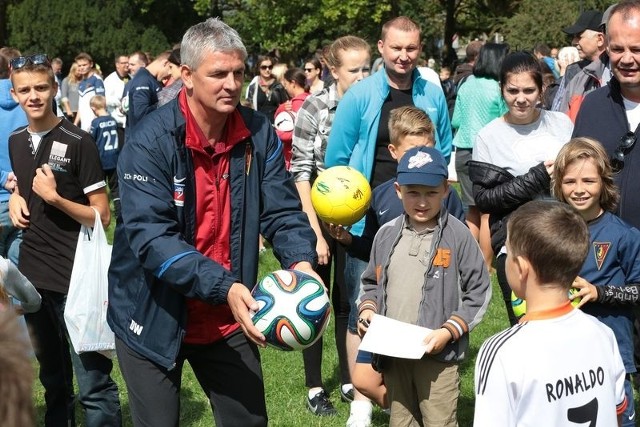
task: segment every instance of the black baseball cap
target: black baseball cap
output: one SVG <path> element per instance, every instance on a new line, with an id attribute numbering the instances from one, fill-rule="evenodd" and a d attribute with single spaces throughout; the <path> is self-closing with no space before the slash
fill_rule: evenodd
<path id="1" fill-rule="evenodd" d="M 595 10 L 589 10 L 581 13 L 574 25 L 564 28 L 562 31 L 571 36 L 580 34 L 587 29 L 600 32 L 601 31 L 600 27 L 602 22 L 603 17 L 603 13 L 599 11 Z"/>

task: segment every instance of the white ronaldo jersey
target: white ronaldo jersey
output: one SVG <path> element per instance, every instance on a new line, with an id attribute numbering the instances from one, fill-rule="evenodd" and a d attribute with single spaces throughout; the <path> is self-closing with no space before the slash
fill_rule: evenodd
<path id="1" fill-rule="evenodd" d="M 612 331 L 595 318 L 573 308 L 568 303 L 559 308 L 534 317 L 493 336 L 484 342 L 477 357 L 475 371 L 475 388 L 476 394 L 474 427 L 576 426 L 609 427 L 617 426 L 617 413 L 622 413 L 626 405 L 624 390 L 625 369 Z"/>

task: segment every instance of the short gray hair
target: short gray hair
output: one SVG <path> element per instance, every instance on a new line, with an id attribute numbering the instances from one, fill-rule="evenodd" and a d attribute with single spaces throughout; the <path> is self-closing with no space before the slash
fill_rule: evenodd
<path id="1" fill-rule="evenodd" d="M 212 52 L 240 52 L 244 61 L 247 57 L 247 52 L 245 46 L 236 30 L 227 25 L 218 18 L 210 18 L 205 21 L 197 24 L 189 28 L 183 37 L 181 44 L 181 62 L 195 71 L 202 61 L 204 54 Z"/>

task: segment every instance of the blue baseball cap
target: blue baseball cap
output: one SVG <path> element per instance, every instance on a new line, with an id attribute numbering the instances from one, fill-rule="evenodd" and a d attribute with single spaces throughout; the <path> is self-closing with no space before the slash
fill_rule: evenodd
<path id="1" fill-rule="evenodd" d="M 397 176 L 396 180 L 399 185 L 415 185 L 438 186 L 448 177 L 448 169 L 447 164 L 443 156 L 437 149 L 431 147 L 423 146 L 412 148 L 406 151 L 400 160 L 397 169 Z"/>

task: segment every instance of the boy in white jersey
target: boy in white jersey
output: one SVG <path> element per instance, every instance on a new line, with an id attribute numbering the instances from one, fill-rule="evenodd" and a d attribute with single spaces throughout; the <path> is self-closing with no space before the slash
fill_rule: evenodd
<path id="1" fill-rule="evenodd" d="M 507 228 L 507 246 L 506 277 L 516 296 L 527 300 L 527 313 L 518 324 L 488 339 L 481 348 L 476 361 L 475 380 L 476 397 L 474 427 L 527 426 L 568 426 L 576 424 L 607 427 L 620 425 L 620 417 L 627 405 L 624 391 L 625 369 L 612 331 L 596 319 L 572 307 L 568 298 L 568 292 L 586 257 L 589 245 L 589 234 L 586 223 L 576 211 L 561 203 L 546 201 L 532 201 L 522 206 L 510 216 Z"/>
<path id="2" fill-rule="evenodd" d="M 87 132 L 90 132 L 92 120 L 96 118 L 91 108 L 90 103 L 91 98 L 96 95 L 105 95 L 105 89 L 103 81 L 100 75 L 95 72 L 94 63 L 91 56 L 88 53 L 82 52 L 75 57 L 78 73 L 82 75 L 82 79 L 78 85 L 79 100 L 78 103 L 78 112 L 74 124 Z"/>

